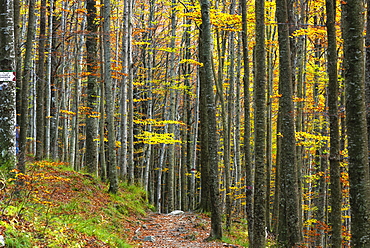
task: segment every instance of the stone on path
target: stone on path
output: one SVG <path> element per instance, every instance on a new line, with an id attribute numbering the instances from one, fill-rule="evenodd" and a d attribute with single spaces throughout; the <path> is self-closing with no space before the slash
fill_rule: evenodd
<path id="1" fill-rule="evenodd" d="M 171 212 L 167 215 L 179 215 L 184 213 L 184 211 L 179 210 L 175 210 Z"/>

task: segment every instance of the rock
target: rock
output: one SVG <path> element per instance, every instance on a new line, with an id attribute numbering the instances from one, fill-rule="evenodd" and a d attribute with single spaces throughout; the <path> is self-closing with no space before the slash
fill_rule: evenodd
<path id="1" fill-rule="evenodd" d="M 225 247 L 238 248 L 238 246 L 230 244 L 224 243 L 223 246 Z"/>
<path id="2" fill-rule="evenodd" d="M 144 242 L 154 242 L 155 241 L 155 237 L 153 236 L 147 236 L 145 237 L 144 238 Z"/>
<path id="3" fill-rule="evenodd" d="M 0 247 L 5 247 L 5 240 L 3 235 L 0 235 Z"/>
<path id="4" fill-rule="evenodd" d="M 179 210 L 175 210 L 171 212 L 167 215 L 179 215 L 184 213 L 184 211 Z"/>

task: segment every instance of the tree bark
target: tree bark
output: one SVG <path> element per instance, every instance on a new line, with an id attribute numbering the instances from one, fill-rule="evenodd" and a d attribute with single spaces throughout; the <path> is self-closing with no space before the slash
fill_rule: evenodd
<path id="1" fill-rule="evenodd" d="M 369 166 L 366 115 L 366 106 L 364 70 L 364 53 L 363 30 L 364 28 L 363 1 L 359 0 L 347 0 L 343 6 L 343 26 L 345 77 L 346 103 L 346 120 L 348 140 L 349 170 L 351 217 L 352 247 L 366 247 L 370 246 L 370 204 Z"/>
<path id="2" fill-rule="evenodd" d="M 254 119 L 255 127 L 255 161 L 254 204 L 253 240 L 252 247 L 265 247 L 265 237 L 266 215 L 266 137 L 266 80 L 265 35 L 265 7 L 264 0 L 258 0 L 255 2 L 256 28 L 256 45 L 255 49 L 256 55 L 256 67 L 254 91 L 255 107 Z"/>
<path id="3" fill-rule="evenodd" d="M 26 168 L 25 166 L 27 142 L 28 126 L 29 122 L 28 111 L 29 103 L 28 99 L 29 89 L 29 84 L 31 77 L 31 68 L 32 58 L 33 42 L 35 34 L 35 0 L 30 0 L 29 7 L 29 15 L 27 31 L 27 35 L 26 48 L 24 62 L 24 70 L 22 80 L 22 86 L 21 97 L 22 105 L 21 103 L 20 122 L 20 142 L 19 140 L 20 154 L 18 164 L 18 168 L 21 173 L 25 173 Z"/>
<path id="4" fill-rule="evenodd" d="M 209 180 L 211 207 L 211 229 L 209 239 L 220 239 L 222 236 L 222 222 L 219 187 L 218 172 L 218 148 L 217 135 L 216 112 L 213 89 L 213 81 L 214 83 L 212 68 L 212 52 L 211 50 L 212 42 L 210 16 L 210 0 L 200 0 L 202 21 L 201 29 L 202 29 L 200 40 L 201 44 L 199 48 L 200 57 L 203 64 L 200 71 L 201 74 L 200 79 L 201 90 L 206 94 L 200 96 L 205 98 L 206 109 L 203 109 L 207 112 L 208 122 L 208 128 L 201 131 L 207 133 L 207 140 L 203 140 L 207 145 L 209 157 Z M 202 149 L 204 149 L 203 144 L 202 145 Z"/>
<path id="5" fill-rule="evenodd" d="M 46 80 L 44 70 L 45 72 L 45 51 L 46 29 L 46 0 L 42 0 L 40 8 L 40 32 L 39 36 L 38 57 L 38 78 L 36 82 L 37 87 L 36 90 L 36 159 L 41 160 L 44 156 L 45 120 L 45 111 L 44 106 L 45 98 L 44 94 L 46 83 L 45 85 Z"/>
<path id="6" fill-rule="evenodd" d="M 16 144 L 16 131 L 16 120 L 16 81 L 10 80 L 8 81 L 0 81 L 0 99 L 2 99 L 0 106 L 0 166 L 8 166 L 9 171 L 15 166 Z M 13 1 L 1 0 L 0 3 L 0 73 L 8 73 L 12 74 L 15 73 L 15 49 L 13 16 L 14 12 L 13 7 Z"/>
<path id="7" fill-rule="evenodd" d="M 276 0 L 276 13 L 278 25 L 279 60 L 280 69 L 279 76 L 279 94 L 281 94 L 279 101 L 279 114 L 281 118 L 281 138 L 280 166 L 279 177 L 280 183 L 280 196 L 278 238 L 281 245 L 288 247 L 293 247 L 301 241 L 302 234 L 300 232 L 299 214 L 298 185 L 296 157 L 294 118 L 294 107 L 292 99 L 293 94 L 292 75 L 292 71 L 289 36 L 288 13 L 287 4 L 287 0 Z"/>
<path id="8" fill-rule="evenodd" d="M 97 137 L 98 124 L 97 119 L 95 116 L 97 111 L 97 99 L 98 95 L 97 90 L 98 63 L 97 59 L 98 55 L 98 45 L 97 41 L 98 37 L 98 26 L 99 24 L 96 19 L 97 15 L 96 4 L 96 0 L 89 0 L 86 2 L 87 16 L 87 25 L 86 46 L 86 59 L 88 76 L 87 89 L 87 102 L 88 112 L 86 115 L 86 161 L 87 171 L 92 174 L 97 174 L 98 168 L 97 157 L 98 151 L 97 142 L 94 140 L 98 138 Z"/>
<path id="9" fill-rule="evenodd" d="M 104 79 L 105 87 L 106 105 L 106 109 L 107 117 L 106 122 L 108 134 L 108 156 L 107 160 L 108 168 L 108 179 L 110 184 L 109 191 L 115 195 L 118 191 L 118 183 L 116 161 L 116 148 L 114 122 L 114 106 L 115 106 L 112 88 L 113 88 L 111 76 L 111 61 L 110 30 L 110 26 L 111 4 L 110 0 L 104 0 L 103 15 L 104 20 L 103 27 L 103 35 L 104 57 Z"/>
<path id="10" fill-rule="evenodd" d="M 330 152 L 329 156 L 330 170 L 330 194 L 331 196 L 330 201 L 331 211 L 329 217 L 329 222 L 332 228 L 331 235 L 331 243 L 333 248 L 338 248 L 342 247 L 342 239 L 341 235 L 342 223 L 341 215 L 342 201 L 342 193 L 340 177 L 341 177 L 340 164 L 340 146 L 338 106 L 338 102 L 339 86 L 337 80 L 338 76 L 337 69 L 337 56 L 336 33 L 335 23 L 336 11 L 336 0 L 326 0 L 327 27 L 328 47 L 328 56 L 327 60 L 328 64 L 328 74 L 329 78 L 328 89 L 328 99 L 330 130 Z"/>
<path id="11" fill-rule="evenodd" d="M 247 20 L 247 0 L 241 0 L 242 18 L 242 46 L 244 65 L 244 80 L 243 78 L 244 84 L 244 152 L 245 162 L 246 178 L 245 182 L 246 186 L 246 210 L 248 225 L 248 235 L 249 243 L 253 245 L 253 221 L 254 217 L 253 212 L 253 185 L 252 187 L 254 177 L 253 172 L 253 168 L 251 156 L 251 147 L 250 142 L 251 138 L 250 115 L 250 95 L 249 91 L 250 83 L 249 78 L 250 74 L 249 63 L 248 39 Z"/>

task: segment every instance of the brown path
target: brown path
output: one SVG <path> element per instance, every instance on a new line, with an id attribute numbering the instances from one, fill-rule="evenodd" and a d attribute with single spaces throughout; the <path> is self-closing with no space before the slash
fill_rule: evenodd
<path id="1" fill-rule="evenodd" d="M 204 240 L 209 236 L 210 224 L 210 219 L 203 215 L 185 212 L 177 215 L 151 213 L 153 214 L 148 215 L 146 219 L 142 219 L 140 227 L 135 230 L 135 234 L 132 238 L 133 242 L 137 243 L 138 247 L 143 247 L 147 248 L 152 247 L 163 247 L 170 248 L 187 247 L 191 248 L 206 247 L 240 247 L 242 246 L 233 245 L 220 242 L 205 242 Z"/>

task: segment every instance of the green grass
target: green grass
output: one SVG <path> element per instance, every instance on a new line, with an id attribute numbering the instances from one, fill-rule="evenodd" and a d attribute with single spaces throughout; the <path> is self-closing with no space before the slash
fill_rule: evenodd
<path id="1" fill-rule="evenodd" d="M 135 216 L 143 216 L 151 206 L 147 203 L 145 191 L 139 187 L 121 183 L 119 193 L 115 195 L 107 193 L 108 186 L 96 178 L 72 171 L 69 167 L 62 163 L 45 162 L 34 165 L 29 165 L 29 174 L 35 176 L 21 193 L 22 197 L 10 198 L 12 190 L 16 184 L 10 180 L 7 186 L 9 190 L 1 195 L 2 199 L 12 199 L 0 202 L 0 212 L 2 219 L 0 226 L 3 226 L 6 247 L 76 247 L 93 246 L 97 247 L 106 245 L 119 248 L 131 247 L 127 242 L 130 223 L 134 222 Z"/>

